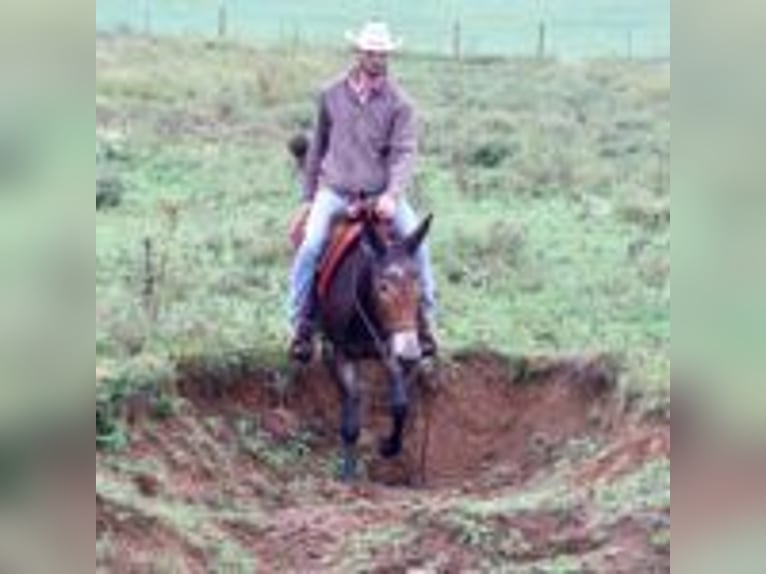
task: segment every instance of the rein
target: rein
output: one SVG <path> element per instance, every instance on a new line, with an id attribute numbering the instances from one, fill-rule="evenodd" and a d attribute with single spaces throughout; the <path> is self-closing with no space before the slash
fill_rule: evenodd
<path id="1" fill-rule="evenodd" d="M 385 342 L 375 326 L 371 318 L 364 308 L 360 299 L 358 290 L 359 282 L 360 266 L 358 261 L 354 264 L 353 275 L 353 298 L 354 308 L 361 318 L 368 332 L 371 337 L 382 362 L 386 364 L 390 361 L 390 357 Z M 367 247 L 363 245 L 362 250 L 366 257 L 369 258 Z M 365 241 L 362 237 L 361 241 Z"/>
<path id="2" fill-rule="evenodd" d="M 359 282 L 360 267 L 357 260 L 353 270 L 353 298 L 354 308 L 361 318 L 364 325 L 372 339 L 380 359 L 390 376 L 394 377 L 406 383 L 408 383 L 414 372 L 405 378 L 403 377 L 402 368 L 388 351 L 386 344 L 371 318 L 364 308 L 360 299 L 358 290 Z M 362 243 L 362 251 L 369 260 L 369 251 L 366 245 Z M 361 241 L 365 241 L 362 237 Z"/>

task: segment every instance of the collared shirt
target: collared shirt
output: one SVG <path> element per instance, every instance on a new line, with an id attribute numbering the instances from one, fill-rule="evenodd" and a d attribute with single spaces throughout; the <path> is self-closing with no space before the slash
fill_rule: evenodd
<path id="1" fill-rule="evenodd" d="M 417 152 L 417 131 L 413 105 L 400 87 L 389 77 L 370 85 L 364 85 L 347 73 L 330 83 L 320 94 L 317 121 L 306 163 L 304 187 L 304 200 L 311 200 L 320 185 L 347 192 L 373 192 L 388 191 L 394 194 L 403 194 L 411 180 Z"/>
<path id="2" fill-rule="evenodd" d="M 360 72 L 356 69 L 352 69 L 348 74 L 347 80 L 352 89 L 359 99 L 362 104 L 366 104 L 370 99 L 383 90 L 386 79 L 385 75 L 376 78 L 372 78 L 368 75 Z"/>

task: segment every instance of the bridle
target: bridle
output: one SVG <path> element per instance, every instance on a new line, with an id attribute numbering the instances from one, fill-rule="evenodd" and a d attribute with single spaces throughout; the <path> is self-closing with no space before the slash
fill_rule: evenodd
<path id="1" fill-rule="evenodd" d="M 361 318 L 364 325 L 372 339 L 381 360 L 385 363 L 389 357 L 388 349 L 384 341 L 384 337 L 375 326 L 374 322 L 365 309 L 359 297 L 359 288 L 360 265 L 358 259 L 353 267 L 352 280 L 352 287 L 354 308 Z M 365 226 L 374 225 L 378 222 L 375 212 L 375 206 L 374 197 L 365 195 L 361 192 L 357 194 L 350 194 L 353 203 L 357 204 L 359 208 L 356 218 Z M 372 255 L 364 237 L 361 237 L 361 247 L 366 259 L 372 259 Z"/>
<path id="2" fill-rule="evenodd" d="M 359 260 L 354 263 L 352 275 L 352 286 L 354 310 L 358 313 L 368 333 L 372 339 L 377 353 L 381 361 L 391 376 L 399 378 L 403 378 L 402 367 L 389 350 L 385 341 L 385 337 L 376 326 L 370 315 L 365 309 L 359 296 L 359 280 L 361 271 Z M 364 225 L 374 225 L 378 221 L 374 211 L 374 202 L 362 196 L 359 200 L 361 204 L 359 215 Z M 373 257 L 369 248 L 363 236 L 361 245 L 365 258 L 369 260 Z"/>

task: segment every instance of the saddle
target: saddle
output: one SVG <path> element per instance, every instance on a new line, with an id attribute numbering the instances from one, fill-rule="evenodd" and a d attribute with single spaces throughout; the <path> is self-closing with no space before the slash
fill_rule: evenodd
<path id="1" fill-rule="evenodd" d="M 330 234 L 330 239 L 317 271 L 317 294 L 320 301 L 325 299 L 337 271 L 344 258 L 360 238 L 364 231 L 365 225 L 371 222 L 375 231 L 382 240 L 387 243 L 392 239 L 392 231 L 389 223 L 380 221 L 374 213 L 374 203 L 362 203 L 357 215 L 351 218 L 347 216 L 339 218 L 333 225 Z"/>
<path id="2" fill-rule="evenodd" d="M 391 232 L 382 222 L 378 221 L 374 213 L 374 201 L 369 198 L 360 197 L 357 201 L 358 210 L 355 216 L 351 217 L 347 215 L 339 218 L 333 223 L 328 244 L 318 267 L 316 275 L 316 293 L 321 301 L 325 298 L 331 285 L 338 267 L 352 247 L 362 235 L 366 222 L 371 221 L 380 237 L 387 242 L 391 237 Z M 296 215 L 290 223 L 289 236 L 293 249 L 297 249 L 302 242 L 309 213 L 307 209 Z"/>
<path id="3" fill-rule="evenodd" d="M 325 299 L 337 270 L 345 256 L 360 237 L 364 229 L 365 222 L 359 219 L 353 220 L 344 217 L 334 224 L 330 234 L 330 240 L 317 271 L 317 293 L 319 300 Z"/>

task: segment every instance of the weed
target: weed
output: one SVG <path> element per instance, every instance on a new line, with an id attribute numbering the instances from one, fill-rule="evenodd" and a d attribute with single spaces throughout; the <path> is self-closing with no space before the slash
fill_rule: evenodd
<path id="1" fill-rule="evenodd" d="M 311 433 L 304 431 L 282 442 L 276 442 L 269 437 L 266 432 L 261 429 L 256 420 L 240 419 L 235 425 L 242 449 L 274 471 L 281 472 L 293 470 L 311 454 L 311 446 L 313 439 Z"/>
<path id="2" fill-rule="evenodd" d="M 463 508 L 457 507 L 449 512 L 443 519 L 444 523 L 447 528 L 455 537 L 458 542 L 463 545 L 475 548 L 486 548 L 495 540 L 495 528 L 488 522 L 487 518 L 470 512 L 466 512 Z"/>
<path id="3" fill-rule="evenodd" d="M 115 176 L 102 176 L 97 178 L 96 183 L 96 210 L 101 211 L 115 208 L 120 206 L 126 190 L 122 180 Z"/>
<path id="4" fill-rule="evenodd" d="M 212 561 L 215 565 L 212 570 L 225 574 L 251 574 L 259 572 L 257 560 L 241 546 L 229 540 L 224 540 L 215 545 Z"/>
<path id="5" fill-rule="evenodd" d="M 119 451 L 127 445 L 127 437 L 125 429 L 123 425 L 114 414 L 115 407 L 108 402 L 97 402 L 96 409 L 96 445 L 97 449 L 112 451 Z"/>
<path id="6" fill-rule="evenodd" d="M 649 462 L 638 470 L 617 480 L 595 491 L 595 502 L 601 513 L 605 516 L 619 516 L 657 508 L 670 507 L 670 461 L 666 459 L 660 459 Z"/>
<path id="7" fill-rule="evenodd" d="M 650 544 L 658 550 L 661 551 L 669 551 L 671 546 L 671 533 L 670 528 L 664 528 L 654 532 L 650 537 Z"/>
<path id="8" fill-rule="evenodd" d="M 149 408 L 149 415 L 162 419 L 172 416 L 176 412 L 178 405 L 178 399 L 169 387 L 176 375 L 172 365 L 161 360 L 145 358 L 122 364 L 102 379 L 97 387 L 96 408 L 96 448 L 114 451 L 124 448 L 127 444 L 128 438 L 125 426 L 126 404 L 132 397 L 142 395 L 146 397 Z"/>
<path id="9" fill-rule="evenodd" d="M 350 537 L 344 545 L 344 559 L 340 569 L 344 571 L 352 570 L 357 571 L 364 570 L 371 562 L 375 556 L 384 556 L 390 561 L 397 553 L 411 544 L 415 537 L 415 533 L 404 526 L 383 526 L 362 531 Z"/>
<path id="10" fill-rule="evenodd" d="M 534 563 L 531 567 L 529 571 L 535 574 L 575 574 L 587 571 L 584 567 L 582 559 L 575 556 L 565 555 L 560 555 L 555 557 Z"/>
<path id="11" fill-rule="evenodd" d="M 575 494 L 570 491 L 564 483 L 552 482 L 550 484 L 542 483 L 537 488 L 497 498 L 476 500 L 468 498 L 461 501 L 457 507 L 459 513 L 476 519 L 483 520 L 528 512 L 555 512 L 563 515 L 572 513 L 577 509 L 580 502 Z"/>

